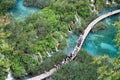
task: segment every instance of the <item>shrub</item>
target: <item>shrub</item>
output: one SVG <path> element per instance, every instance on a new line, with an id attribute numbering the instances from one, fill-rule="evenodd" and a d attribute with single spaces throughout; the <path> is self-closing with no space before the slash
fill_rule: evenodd
<path id="1" fill-rule="evenodd" d="M 40 74 L 44 72 L 45 71 L 49 70 L 54 67 L 55 63 L 56 65 L 61 63 L 63 59 L 67 57 L 67 55 L 62 52 L 56 52 L 58 53 L 53 53 L 55 54 L 51 57 L 47 58 L 44 62 L 40 64 L 38 68 L 38 72 L 36 73 Z"/>

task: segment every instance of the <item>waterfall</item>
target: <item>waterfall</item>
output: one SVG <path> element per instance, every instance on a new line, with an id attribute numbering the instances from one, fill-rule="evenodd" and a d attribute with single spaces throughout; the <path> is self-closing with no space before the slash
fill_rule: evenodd
<path id="1" fill-rule="evenodd" d="M 96 1 L 92 0 L 91 1 L 92 4 L 90 4 L 92 8 L 93 6 L 93 9 L 89 8 L 91 9 L 91 12 L 96 12 L 95 6 L 94 3 Z"/>
<path id="2" fill-rule="evenodd" d="M 64 38 L 63 35 L 60 35 L 61 40 Z"/>
<path id="3" fill-rule="evenodd" d="M 107 0 L 106 0 L 106 4 L 110 4 L 111 3 Z"/>
<path id="4" fill-rule="evenodd" d="M 4 59 L 4 55 L 1 55 L 0 61 Z"/>
<path id="5" fill-rule="evenodd" d="M 72 31 L 71 26 L 71 25 L 70 23 L 69 30 L 67 31 Z"/>
<path id="6" fill-rule="evenodd" d="M 8 73 L 8 74 L 5 80 L 14 80 L 14 79 L 10 71 L 10 68 L 7 69 Z"/>
<path id="7" fill-rule="evenodd" d="M 75 15 L 76 23 L 77 21 L 79 28 L 81 25 L 81 20 L 76 16 L 78 15 Z"/>
<path id="8" fill-rule="evenodd" d="M 90 4 L 92 5 L 90 6 L 94 8 L 90 11 L 95 12 L 96 12 L 95 5 L 94 4 Z"/>
<path id="9" fill-rule="evenodd" d="M 39 52 L 38 54 L 41 59 L 41 64 L 43 61 L 42 56 Z"/>
<path id="10" fill-rule="evenodd" d="M 36 40 L 37 39 L 40 37 L 36 36 Z"/>
<path id="11" fill-rule="evenodd" d="M 54 38 L 52 39 L 54 39 L 56 43 L 56 48 L 55 46 L 56 51 L 60 51 L 58 49 L 59 44 L 57 40 Z"/>
<path id="12" fill-rule="evenodd" d="M 58 49 L 59 43 L 57 43 L 57 45 L 55 49 L 57 50 L 55 51 L 60 51 Z"/>
<path id="13" fill-rule="evenodd" d="M 91 3 L 94 3 L 94 0 L 91 0 Z"/>
<path id="14" fill-rule="evenodd" d="M 51 57 L 52 56 L 47 50 L 46 52 L 48 56 L 46 57 Z"/>
<path id="15" fill-rule="evenodd" d="M 118 4 L 113 0 L 112 0 L 112 4 Z"/>
<path id="16" fill-rule="evenodd" d="M 68 32 L 71 34 L 74 32 L 72 30 Z"/>

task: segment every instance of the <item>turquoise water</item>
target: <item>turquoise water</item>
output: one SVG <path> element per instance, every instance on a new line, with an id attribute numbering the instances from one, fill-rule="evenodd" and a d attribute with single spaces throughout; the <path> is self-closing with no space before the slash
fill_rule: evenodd
<path id="1" fill-rule="evenodd" d="M 103 21 L 104 23 L 108 25 L 108 27 L 104 30 L 94 33 L 90 33 L 87 37 L 83 45 L 83 48 L 91 54 L 91 55 L 96 56 L 100 56 L 106 54 L 107 54 L 111 57 L 113 57 L 117 56 L 117 47 L 115 47 L 116 44 L 113 39 L 114 39 L 116 33 L 116 29 L 112 24 L 117 20 L 117 16 L 119 15 L 114 15 L 114 16 L 107 18 L 104 20 Z M 15 18 L 22 18 L 22 19 L 29 15 L 30 14 L 31 14 L 40 10 L 40 9 L 33 7 L 26 7 L 23 5 L 23 1 L 25 0 L 17 0 L 16 4 L 15 5 L 12 9 L 9 10 L 9 12 L 13 14 Z M 77 42 L 78 36 L 74 34 L 70 34 L 68 37 L 67 42 L 67 47 L 65 48 L 65 52 L 69 54 L 71 52 L 72 52 Z M 99 15 L 101 15 L 113 10 L 117 9 L 115 8 L 109 8 L 101 12 L 100 13 Z"/>
<path id="2" fill-rule="evenodd" d="M 67 47 L 65 49 L 65 53 L 69 54 L 73 51 L 75 46 L 76 46 L 77 40 L 79 36 L 78 36 L 74 34 L 70 33 L 67 39 Z"/>
<path id="3" fill-rule="evenodd" d="M 110 56 L 111 57 L 115 57 L 119 55 L 117 54 L 118 50 L 117 47 L 115 47 L 116 44 L 114 40 L 116 32 L 116 30 L 117 30 L 115 26 L 113 26 L 113 24 L 116 20 L 117 22 L 118 15 L 114 15 L 114 16 L 109 17 L 103 20 L 102 22 L 104 22 L 108 27 L 104 30 L 99 31 L 95 33 L 90 33 L 87 37 L 83 45 L 83 49 L 84 49 L 90 53 L 91 55 L 96 56 L 101 56 L 106 54 Z M 73 37 L 68 37 L 68 47 L 65 49 L 69 51 L 65 51 L 69 54 L 73 50 L 77 42 L 78 41 L 74 39 L 78 39 L 78 35 L 77 37 L 75 34 L 70 35 Z M 111 9 L 107 9 L 101 12 L 100 13 L 99 15 L 105 14 L 106 13 L 115 9 L 115 8 Z"/>
<path id="4" fill-rule="evenodd" d="M 13 8 L 11 8 L 8 12 L 12 13 L 15 18 L 24 18 L 30 14 L 31 14 L 40 10 L 39 8 L 33 7 L 27 7 L 23 5 L 23 1 L 25 0 L 17 0 L 17 1 Z"/>

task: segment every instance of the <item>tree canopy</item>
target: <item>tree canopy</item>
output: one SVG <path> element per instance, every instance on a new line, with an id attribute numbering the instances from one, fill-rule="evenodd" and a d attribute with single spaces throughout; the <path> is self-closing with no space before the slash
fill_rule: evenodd
<path id="1" fill-rule="evenodd" d="M 15 4 L 16 0 L 1 0 L 0 3 L 0 15 L 2 15 L 6 13 L 8 9 L 9 9 Z"/>

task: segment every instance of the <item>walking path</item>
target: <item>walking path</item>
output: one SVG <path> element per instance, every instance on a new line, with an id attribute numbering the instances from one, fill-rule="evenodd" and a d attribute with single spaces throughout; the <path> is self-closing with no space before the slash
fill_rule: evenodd
<path id="1" fill-rule="evenodd" d="M 86 38 L 90 31 L 93 27 L 95 24 L 104 19 L 110 16 L 120 13 L 120 10 L 114 10 L 116 11 L 109 12 L 97 18 L 90 23 L 84 31 L 84 33 L 83 34 L 79 36 L 78 42 L 72 53 L 71 61 L 72 60 L 74 59 L 81 48 Z M 53 72 L 57 70 L 57 68 L 52 68 L 51 70 L 42 74 L 32 78 L 28 79 L 29 80 L 40 80 L 50 76 Z"/>

